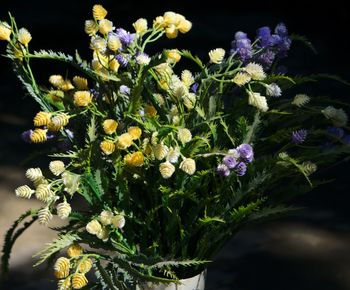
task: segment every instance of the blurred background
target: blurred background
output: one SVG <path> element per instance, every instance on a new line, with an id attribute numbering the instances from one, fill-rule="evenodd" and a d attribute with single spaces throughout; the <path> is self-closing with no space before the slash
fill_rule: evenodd
<path id="1" fill-rule="evenodd" d="M 231 241 L 208 269 L 208 290 L 264 290 L 295 290 L 343 290 L 350 289 L 350 260 L 349 169 L 349 162 L 345 160 L 341 164 L 321 173 L 326 178 L 336 178 L 336 181 L 297 199 L 294 203 L 306 209 L 281 220 L 245 230 Z M 184 48 L 192 50 L 201 57 L 206 57 L 208 50 L 218 47 L 228 49 L 236 31 L 243 30 L 253 38 L 258 27 L 267 25 L 273 27 L 280 22 L 285 22 L 290 32 L 305 35 L 316 47 L 318 55 L 300 44 L 293 45 L 287 64 L 290 73 L 323 73 L 336 74 L 350 82 L 348 33 L 349 13 L 342 1 L 338 0 L 313 5 L 307 1 L 207 1 L 181 0 L 175 1 L 123 1 L 99 0 L 109 12 L 108 18 L 117 26 L 132 30 L 132 23 L 141 16 L 151 20 L 169 10 L 183 14 L 194 24 L 191 32 L 172 41 L 164 40 L 160 44 L 168 48 Z M 0 57 L 0 247 L 5 232 L 15 219 L 28 208 L 38 206 L 35 201 L 17 200 L 14 195 L 14 189 L 25 182 L 24 177 L 25 169 L 31 166 L 38 166 L 38 160 L 31 155 L 39 146 L 25 144 L 20 137 L 21 133 L 32 127 L 32 118 L 39 108 L 30 98 L 25 96 L 20 84 L 12 72 L 10 62 Z M 7 20 L 7 11 L 11 12 L 20 27 L 25 26 L 32 34 L 31 49 L 51 49 L 73 54 L 77 47 L 84 59 L 90 59 L 89 40 L 84 31 L 84 21 L 91 18 L 91 9 L 95 1 L 71 0 L 50 1 L 36 0 L 27 1 L 13 0 L 0 0 L 0 20 Z M 11 259 L 12 271 L 8 282 L 0 286 L 1 290 L 56 289 L 51 269 L 33 267 L 32 255 L 55 236 L 54 231 L 35 225 L 19 239 Z M 321 91 L 305 91 L 312 96 L 330 94 L 349 102 L 350 92 L 349 87 L 328 81 Z M 34 68 L 40 82 L 46 82 L 50 74 L 66 74 L 67 68 L 54 63 L 36 62 Z M 0 53 L 5 53 L 5 43 L 0 42 Z M 151 46 L 150 52 L 160 48 Z"/>

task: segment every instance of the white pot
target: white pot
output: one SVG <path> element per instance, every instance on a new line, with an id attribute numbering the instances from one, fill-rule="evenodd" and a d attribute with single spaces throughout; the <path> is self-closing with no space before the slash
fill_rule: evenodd
<path id="1" fill-rule="evenodd" d="M 204 290 L 205 288 L 206 271 L 203 271 L 203 272 L 193 277 L 185 279 L 181 279 L 179 284 L 174 283 L 164 284 L 161 283 L 157 284 L 149 282 L 141 285 L 137 285 L 136 288 L 138 290 Z"/>

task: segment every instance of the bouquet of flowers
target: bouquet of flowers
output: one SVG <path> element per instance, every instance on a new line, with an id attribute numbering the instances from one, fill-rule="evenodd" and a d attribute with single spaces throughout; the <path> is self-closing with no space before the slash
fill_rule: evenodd
<path id="1" fill-rule="evenodd" d="M 8 42 L 6 57 L 12 61 L 14 70 L 31 97 L 39 104 L 40 110 L 33 118 L 33 128 L 23 133 L 23 140 L 32 143 L 48 143 L 52 160 L 46 168 L 29 168 L 25 173 L 31 184 L 19 186 L 15 191 L 17 197 L 42 200 L 42 208 L 25 212 L 8 232 L 3 252 L 3 271 L 7 271 L 11 247 L 20 234 L 35 221 L 47 227 L 54 215 L 68 221 L 65 227 L 55 228 L 59 237 L 37 254 L 39 264 L 51 259 L 60 290 L 71 289 L 134 289 L 146 281 L 168 283 L 199 274 L 230 238 L 245 226 L 276 217 L 294 208 L 284 204 L 290 197 L 307 192 L 324 181 L 313 180 L 312 174 L 320 167 L 333 163 L 342 155 L 350 152 L 346 113 L 340 106 L 342 102 L 324 97 L 311 97 L 300 92 L 295 95 L 291 89 L 302 83 L 313 82 L 318 76 L 300 77 L 288 76 L 279 71 L 279 63 L 287 54 L 293 39 L 303 38 L 289 35 L 284 24 L 278 24 L 273 32 L 267 27 L 260 28 L 253 42 L 244 32 L 236 32 L 230 51 L 219 48 L 211 50 L 205 62 L 187 50 L 165 49 L 153 55 L 147 54 L 147 47 L 164 36 L 171 39 L 190 30 L 192 23 L 179 13 L 167 12 L 153 20 L 152 26 L 142 18 L 133 23 L 134 33 L 117 27 L 108 18 L 106 9 L 100 5 L 94 5 L 92 19 L 85 22 L 85 32 L 90 36 L 91 60 L 83 60 L 78 53 L 74 56 L 44 50 L 32 52 L 28 47 L 32 37 L 26 28 L 18 29 L 13 16 L 8 22 L 0 22 L 0 40 Z M 63 62 L 73 68 L 67 75 L 49 75 L 47 84 L 37 84 L 31 65 L 36 58 Z M 190 69 L 179 70 L 177 64 L 186 58 Z M 31 218 L 21 229 L 15 230 L 25 218 Z M 79 196 L 84 200 L 75 205 L 73 200 Z"/>

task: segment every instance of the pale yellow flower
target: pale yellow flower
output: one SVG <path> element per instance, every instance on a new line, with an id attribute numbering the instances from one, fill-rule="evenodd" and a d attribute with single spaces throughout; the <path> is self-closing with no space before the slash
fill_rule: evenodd
<path id="1" fill-rule="evenodd" d="M 167 159 L 169 160 L 169 162 L 173 163 L 177 163 L 178 161 L 179 155 L 180 157 L 180 152 L 179 148 L 175 147 L 177 148 L 170 148 Z"/>
<path id="2" fill-rule="evenodd" d="M 71 278 L 69 277 L 65 279 L 63 279 L 58 281 L 58 290 L 70 290 L 71 288 Z"/>
<path id="3" fill-rule="evenodd" d="M 249 104 L 259 109 L 260 111 L 265 112 L 269 109 L 268 106 L 267 102 L 266 97 L 260 95 L 260 93 L 249 92 L 249 98 L 248 100 Z"/>
<path id="4" fill-rule="evenodd" d="M 96 236 L 98 237 L 96 238 L 98 238 L 105 242 L 108 240 L 109 236 L 109 232 L 107 228 L 103 227 L 101 230 L 101 231 L 98 232 Z"/>
<path id="5" fill-rule="evenodd" d="M 157 111 L 155 107 L 151 105 L 145 105 L 144 110 L 146 115 L 150 117 L 153 117 L 157 115 Z"/>
<path id="6" fill-rule="evenodd" d="M 210 63 L 211 62 L 215 64 L 219 64 L 223 61 L 225 54 L 225 50 L 221 48 L 217 48 L 212 50 L 209 52 Z"/>
<path id="7" fill-rule="evenodd" d="M 139 127 L 135 126 L 133 126 L 128 128 L 128 132 L 132 137 L 133 140 L 136 140 L 140 138 L 142 133 L 142 131 Z"/>
<path id="8" fill-rule="evenodd" d="M 85 274 L 89 272 L 92 268 L 93 264 L 92 260 L 89 258 L 85 258 L 87 259 L 82 260 L 84 261 L 78 262 L 78 271 L 83 274 Z"/>
<path id="9" fill-rule="evenodd" d="M 52 114 L 48 112 L 41 111 L 37 113 L 33 120 L 34 126 L 38 127 L 43 126 L 47 126 L 51 120 L 51 116 Z"/>
<path id="10" fill-rule="evenodd" d="M 64 80 L 64 82 L 58 87 L 63 91 L 68 91 L 74 89 L 74 87 L 71 82 L 70 80 Z"/>
<path id="11" fill-rule="evenodd" d="M 50 188 L 50 185 L 41 183 L 37 187 L 35 193 L 37 199 L 41 201 L 46 203 L 51 201 L 53 199 L 54 195 Z"/>
<path id="12" fill-rule="evenodd" d="M 179 141 L 183 143 L 181 144 L 185 144 L 191 141 L 192 139 L 192 135 L 190 131 L 186 128 L 181 128 L 178 130 L 178 134 L 177 136 Z"/>
<path id="13" fill-rule="evenodd" d="M 30 181 L 35 182 L 42 179 L 43 177 L 43 176 L 42 172 L 40 168 L 29 168 L 26 172 L 26 176 Z"/>
<path id="14" fill-rule="evenodd" d="M 111 31 L 113 30 L 113 24 L 110 20 L 104 19 L 100 21 L 99 22 L 99 32 L 104 35 L 106 35 Z"/>
<path id="15" fill-rule="evenodd" d="M 111 119 L 106 119 L 103 123 L 103 129 L 106 134 L 110 135 L 115 133 L 118 126 L 118 124 L 115 120 Z"/>
<path id="16" fill-rule="evenodd" d="M 119 38 L 116 34 L 110 34 L 108 37 L 107 44 L 108 48 L 113 51 L 116 51 L 122 47 L 122 44 Z"/>
<path id="17" fill-rule="evenodd" d="M 84 274 L 80 273 L 74 273 L 72 277 L 72 285 L 73 289 L 80 289 L 84 287 L 88 284 L 88 281 Z"/>
<path id="18" fill-rule="evenodd" d="M 80 90 L 87 90 L 88 88 L 88 80 L 85 78 L 78 76 L 76 76 L 73 78 L 73 82 L 76 87 Z"/>
<path id="19" fill-rule="evenodd" d="M 169 26 L 165 28 L 166 36 L 167 38 L 172 39 L 176 38 L 178 35 L 178 30 L 174 24 L 173 24 L 169 25 Z"/>
<path id="20" fill-rule="evenodd" d="M 69 216 L 72 210 L 70 204 L 65 201 L 63 202 L 58 204 L 56 208 L 57 210 L 57 214 L 59 218 L 63 219 L 67 219 Z"/>
<path id="21" fill-rule="evenodd" d="M 181 75 L 181 79 L 184 84 L 188 87 L 190 87 L 194 82 L 194 78 L 192 74 L 189 70 L 185 70 L 183 71 L 182 71 Z"/>
<path id="22" fill-rule="evenodd" d="M 196 169 L 196 164 L 194 160 L 190 158 L 184 158 L 182 162 L 180 164 L 179 168 L 189 175 L 193 175 L 195 173 Z"/>
<path id="23" fill-rule="evenodd" d="M 136 58 L 137 63 L 140 65 L 141 65 L 145 66 L 149 64 L 151 60 L 149 56 L 145 54 L 139 54 Z"/>
<path id="24" fill-rule="evenodd" d="M 103 20 L 106 16 L 108 12 L 107 11 L 102 5 L 94 5 L 92 10 L 93 12 L 93 16 L 95 20 Z"/>
<path id="25" fill-rule="evenodd" d="M 251 81 L 251 76 L 249 74 L 242 72 L 240 72 L 236 74 L 232 81 L 239 86 L 242 86 L 246 84 Z"/>
<path id="26" fill-rule="evenodd" d="M 265 73 L 262 66 L 259 64 L 254 63 L 250 63 L 244 68 L 246 72 L 250 75 L 253 80 L 263 80 L 266 78 L 266 74 Z"/>
<path id="27" fill-rule="evenodd" d="M 129 154 L 124 157 L 124 161 L 126 165 L 136 167 L 141 167 L 144 163 L 144 156 L 142 152 L 136 152 Z"/>
<path id="28" fill-rule="evenodd" d="M 32 37 L 28 30 L 24 28 L 21 28 L 18 32 L 18 41 L 25 46 L 28 46 L 29 43 L 32 39 Z"/>
<path id="29" fill-rule="evenodd" d="M 170 11 L 164 13 L 163 18 L 165 25 L 170 26 L 168 25 L 173 25 L 177 24 L 178 17 L 177 13 Z"/>
<path id="30" fill-rule="evenodd" d="M 56 176 L 58 176 L 62 174 L 65 170 L 65 164 L 60 160 L 55 160 L 50 162 L 49 167 L 50 171 Z"/>
<path id="31" fill-rule="evenodd" d="M 182 99 L 184 103 L 184 104 L 188 110 L 192 110 L 194 107 L 197 100 L 197 98 L 195 94 L 193 93 L 189 93 L 185 94 L 182 98 Z"/>
<path id="32" fill-rule="evenodd" d="M 86 231 L 91 234 L 93 235 L 97 235 L 102 229 L 102 227 L 100 223 L 96 220 L 93 220 L 89 222 L 86 226 Z"/>
<path id="33" fill-rule="evenodd" d="M 49 209 L 47 207 L 42 209 L 38 212 L 38 223 L 41 225 L 47 226 L 52 219 L 53 216 L 52 215 Z"/>
<path id="34" fill-rule="evenodd" d="M 50 122 L 48 125 L 50 130 L 55 128 L 57 129 L 52 131 L 58 131 L 57 128 L 61 129 L 66 126 L 69 122 L 70 116 L 65 113 L 60 113 L 51 118 Z"/>
<path id="35" fill-rule="evenodd" d="M 83 254 L 83 249 L 80 245 L 76 244 L 72 244 L 74 245 L 69 246 L 67 250 L 67 254 L 70 258 L 77 257 Z"/>
<path id="36" fill-rule="evenodd" d="M 74 93 L 74 104 L 79 107 L 85 107 L 89 105 L 92 101 L 92 96 L 90 92 L 88 91 L 78 91 Z"/>
<path id="37" fill-rule="evenodd" d="M 157 16 L 153 22 L 153 27 L 158 28 L 164 28 L 166 25 L 165 21 L 163 16 Z"/>
<path id="38" fill-rule="evenodd" d="M 162 143 L 161 143 L 153 146 L 153 151 L 154 155 L 157 160 L 161 160 L 165 158 L 168 154 L 169 152 L 169 148 L 167 146 Z"/>
<path id="39" fill-rule="evenodd" d="M 57 259 L 54 265 L 54 269 L 56 278 L 61 279 L 68 277 L 70 270 L 70 260 L 64 257 L 61 257 Z"/>
<path id="40" fill-rule="evenodd" d="M 104 154 L 109 155 L 113 153 L 115 151 L 116 147 L 114 143 L 114 142 L 107 140 L 105 140 L 100 143 L 100 148 L 103 152 Z"/>
<path id="41" fill-rule="evenodd" d="M 133 22 L 133 26 L 135 29 L 136 33 L 141 34 L 146 32 L 148 28 L 148 24 L 146 19 L 142 18 L 138 19 L 134 24 Z"/>
<path id="42" fill-rule="evenodd" d="M 65 80 L 64 79 L 61 75 L 51 75 L 49 78 L 49 82 L 54 86 L 58 88 L 63 84 Z"/>
<path id="43" fill-rule="evenodd" d="M 118 70 L 120 66 L 119 62 L 115 59 L 114 59 L 110 61 L 109 64 L 109 68 L 114 72 L 118 72 Z"/>
<path id="44" fill-rule="evenodd" d="M 133 140 L 132 136 L 128 133 L 125 133 L 121 135 L 118 137 L 117 143 L 117 147 L 120 149 L 124 149 L 123 150 L 128 148 L 129 147 L 133 144 Z"/>
<path id="45" fill-rule="evenodd" d="M 168 161 L 165 162 L 160 164 L 159 166 L 159 170 L 161 174 L 164 179 L 167 179 L 171 177 L 175 171 L 175 168 L 173 164 L 172 164 Z"/>
<path id="46" fill-rule="evenodd" d="M 102 52 L 106 49 L 107 45 L 107 41 L 103 38 L 99 36 L 95 36 L 91 38 L 90 47 L 93 50 L 97 52 Z M 99 55 L 98 60 L 102 61 L 102 57 L 103 56 Z"/>
<path id="47" fill-rule="evenodd" d="M 113 226 L 116 228 L 121 229 L 125 226 L 125 221 L 126 223 L 124 216 L 119 214 L 115 216 L 114 217 L 112 221 Z"/>
<path id="48" fill-rule="evenodd" d="M 65 187 L 64 190 L 70 194 L 72 195 L 78 190 L 80 183 L 80 175 L 65 171 L 66 172 L 62 173 L 62 177 L 63 183 Z"/>
<path id="49" fill-rule="evenodd" d="M 158 94 L 155 94 L 153 95 L 156 100 L 160 106 L 163 106 L 165 103 L 164 97 L 160 94 L 156 93 Z"/>
<path id="50" fill-rule="evenodd" d="M 93 20 L 86 20 L 85 23 L 85 29 L 84 29 L 86 33 L 90 36 L 92 36 L 96 34 L 98 32 L 99 28 L 98 24 Z"/>
<path id="51" fill-rule="evenodd" d="M 181 33 L 187 33 L 190 29 L 191 31 L 192 25 L 192 24 L 189 20 L 185 19 L 182 19 L 178 25 L 178 28 Z"/>
<path id="52" fill-rule="evenodd" d="M 302 107 L 306 105 L 306 104 L 310 102 L 310 97 L 304 94 L 296 94 L 292 102 L 290 103 L 298 107 Z"/>
<path id="53" fill-rule="evenodd" d="M 45 142 L 47 139 L 47 135 L 46 135 L 48 130 L 46 129 L 42 129 L 38 128 L 34 130 L 30 137 L 31 141 L 34 143 L 38 143 Z"/>
<path id="54" fill-rule="evenodd" d="M 100 221 L 104 226 L 109 225 L 112 223 L 112 220 L 114 216 L 113 212 L 109 210 L 103 210 L 100 214 Z"/>
<path id="55" fill-rule="evenodd" d="M 30 199 L 32 195 L 35 191 L 32 189 L 27 185 L 23 185 L 15 189 L 15 193 L 17 197 L 26 198 L 26 199 Z"/>
<path id="56" fill-rule="evenodd" d="M 171 50 L 167 50 L 166 53 L 167 58 L 167 62 L 172 63 L 176 63 L 180 61 L 181 57 L 181 56 L 178 50 L 177 49 L 173 49 Z"/>
<path id="57" fill-rule="evenodd" d="M 5 22 L 0 22 L 0 40 L 10 41 L 11 40 L 10 38 L 12 31 L 10 26 Z"/>

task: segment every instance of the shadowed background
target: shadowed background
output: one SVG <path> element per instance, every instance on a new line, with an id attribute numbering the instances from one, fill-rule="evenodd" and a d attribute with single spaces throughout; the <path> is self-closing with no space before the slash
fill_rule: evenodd
<path id="1" fill-rule="evenodd" d="M 296 204 L 309 207 L 308 209 L 282 220 L 246 230 L 230 242 L 210 267 L 208 273 L 208 290 L 246 289 L 295 290 L 323 289 L 340 290 L 350 289 L 350 227 L 348 187 L 349 162 L 321 173 L 326 178 L 337 178 L 337 181 L 296 200 Z M 295 1 L 291 4 L 283 1 L 263 1 L 259 2 L 245 1 L 211 1 L 207 5 L 201 1 L 107 1 L 100 1 L 109 12 L 108 18 L 113 21 L 115 26 L 132 30 L 131 24 L 141 16 L 150 20 L 168 10 L 184 14 L 194 25 L 190 33 L 180 36 L 175 40 L 165 40 L 150 48 L 149 52 L 159 50 L 160 46 L 170 48 L 187 48 L 206 59 L 208 50 L 218 47 L 228 49 L 236 31 L 243 30 L 253 38 L 258 27 L 267 25 L 273 27 L 282 20 L 291 32 L 307 36 L 317 49 L 317 55 L 300 44 L 294 44 L 287 63 L 291 73 L 325 73 L 336 74 L 350 81 L 348 48 L 346 41 L 348 34 L 348 13 L 341 1 L 335 0 L 325 5 L 307 6 L 306 1 Z M 38 206 L 34 201 L 17 200 L 14 196 L 14 188 L 24 183 L 24 172 L 27 167 L 38 165 L 37 160 L 29 157 L 38 146 L 24 144 L 20 138 L 21 132 L 32 127 L 32 118 L 39 108 L 30 98 L 25 97 L 20 85 L 12 71 L 8 60 L 0 58 L 0 212 L 0 238 L 18 215 L 28 208 Z M 19 27 L 25 26 L 32 34 L 31 49 L 52 49 L 74 54 L 76 47 L 84 59 L 90 59 L 89 38 L 84 32 L 84 21 L 91 18 L 91 7 L 97 2 L 80 0 L 42 1 L 0 0 L 0 20 L 6 20 L 8 10 L 16 17 Z M 10 282 L 0 288 L 5 290 L 20 289 L 55 289 L 52 277 L 52 270 L 47 271 L 43 268 L 32 269 L 31 255 L 54 237 L 54 232 L 36 225 L 19 240 L 12 257 L 13 267 Z M 67 74 L 67 67 L 54 63 L 38 61 L 33 66 L 40 82 L 46 83 L 50 74 Z M 328 94 L 349 100 L 349 88 L 333 82 L 327 82 L 317 94 Z M 0 42 L 0 52 L 4 52 L 6 43 Z M 312 96 L 317 92 L 306 90 Z"/>

